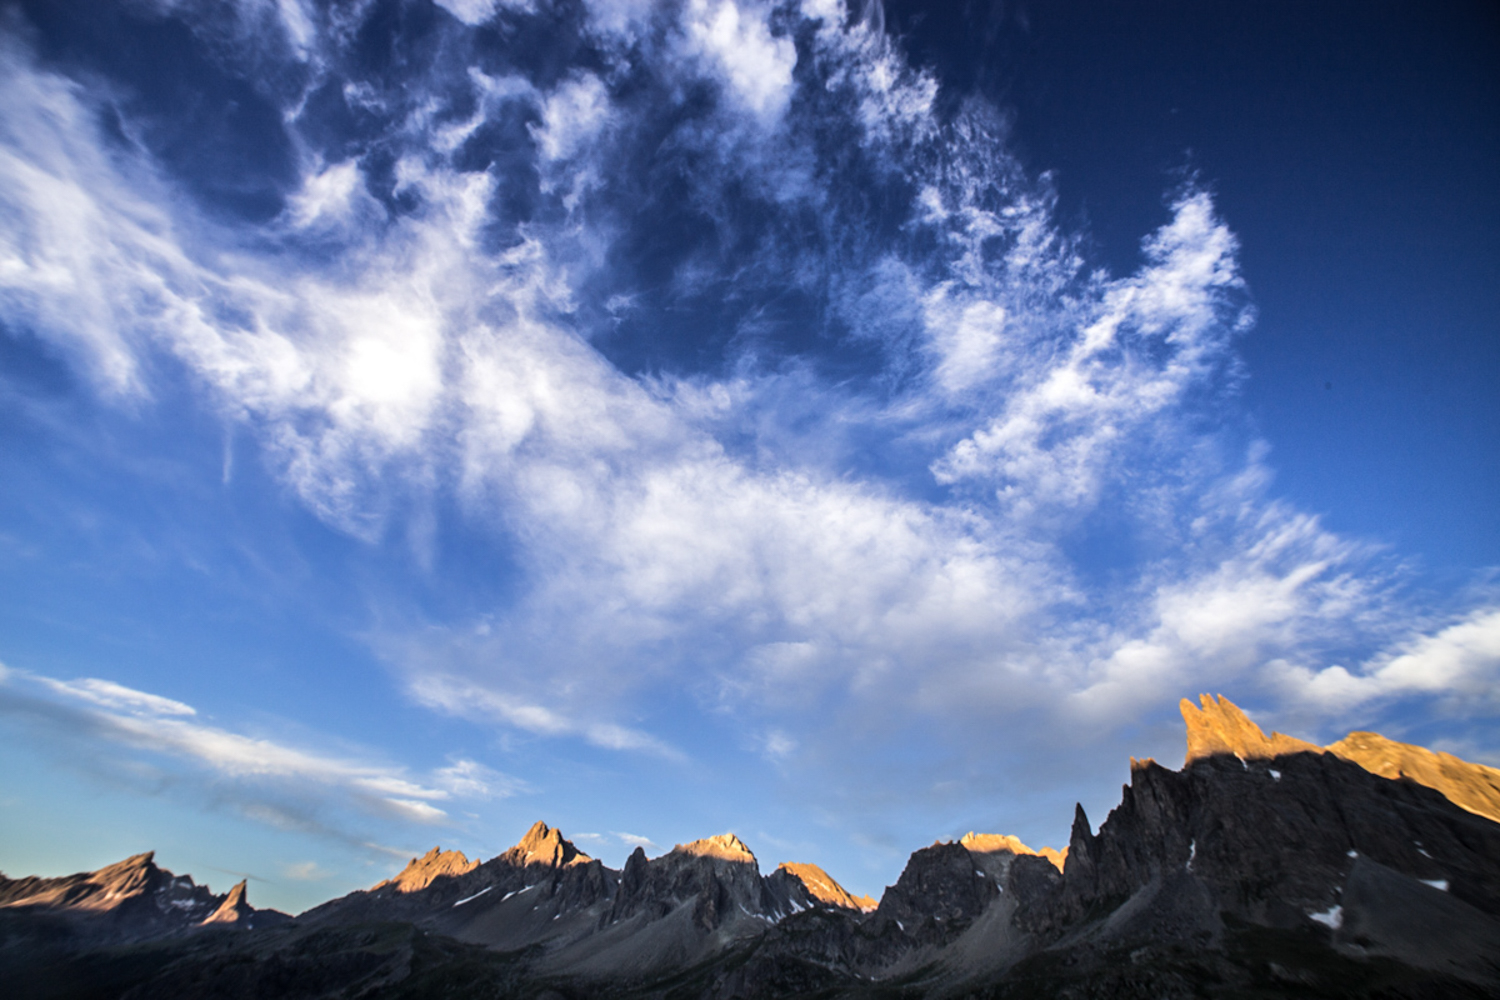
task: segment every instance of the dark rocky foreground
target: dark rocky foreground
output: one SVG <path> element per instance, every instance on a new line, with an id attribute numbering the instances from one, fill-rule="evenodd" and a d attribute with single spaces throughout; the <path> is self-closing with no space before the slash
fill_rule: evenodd
<path id="1" fill-rule="evenodd" d="M 1230 703 L 1205 698 L 1201 709 L 1184 702 L 1190 750 L 1182 771 L 1136 761 L 1120 802 L 1095 834 L 1080 808 L 1063 867 L 1010 838 L 980 836 L 920 849 L 873 909 L 812 866 L 791 865 L 764 876 L 749 849 L 729 834 L 685 845 L 652 860 L 638 850 L 619 872 L 585 856 L 556 831 L 538 823 L 516 847 L 482 864 L 436 849 L 389 881 L 290 918 L 248 906 L 242 886 L 222 898 L 160 869 L 145 855 L 85 876 L 0 881 L 0 984 L 14 997 L 480 998 L 1028 997 L 1500 997 L 1500 827 L 1491 808 L 1500 773 L 1363 733 L 1325 749 L 1259 730 Z"/>

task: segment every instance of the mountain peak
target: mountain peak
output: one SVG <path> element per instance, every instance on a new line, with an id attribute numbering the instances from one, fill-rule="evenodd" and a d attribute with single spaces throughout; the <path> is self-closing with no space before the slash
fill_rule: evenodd
<path id="1" fill-rule="evenodd" d="M 586 864 L 593 859 L 580 851 L 569 841 L 564 838 L 558 829 L 549 827 L 545 822 L 539 821 L 533 825 L 516 845 L 502 854 L 501 858 L 513 865 L 520 867 L 536 864 L 557 868 L 575 864 Z"/>
<path id="2" fill-rule="evenodd" d="M 229 891 L 224 900 L 214 912 L 202 921 L 203 925 L 218 924 L 238 924 L 245 920 L 254 912 L 247 902 L 247 881 L 243 879 Z"/>
<path id="3" fill-rule="evenodd" d="M 735 862 L 757 864 L 756 858 L 747 846 L 732 832 L 694 841 L 688 844 L 674 846 L 674 852 Z"/>
<path id="4" fill-rule="evenodd" d="M 1042 857 L 1054 865 L 1059 871 L 1063 869 L 1068 848 L 1059 851 L 1049 847 L 1033 850 L 1013 835 L 977 834 L 971 831 L 960 839 L 959 843 L 973 854 L 990 854 L 1004 851 L 1016 855 L 1029 855 Z"/>
<path id="5" fill-rule="evenodd" d="M 778 871 L 783 872 L 799 881 L 811 896 L 819 902 L 830 906 L 863 912 L 873 911 L 878 903 L 869 896 L 855 897 L 817 865 L 809 863 L 786 862 L 778 866 Z"/>
<path id="6" fill-rule="evenodd" d="M 415 892 L 425 888 L 437 878 L 443 876 L 455 876 L 465 874 L 478 866 L 478 862 L 470 861 L 463 853 L 456 851 L 444 851 L 437 845 L 420 858 L 412 858 L 407 865 L 396 877 L 377 884 L 374 889 L 392 885 L 397 892 L 408 893 Z"/>
<path id="7" fill-rule="evenodd" d="M 1321 753 L 1323 749 L 1310 743 L 1275 732 L 1269 737 L 1232 702 L 1221 695 L 1216 698 L 1204 693 L 1200 697 L 1201 709 L 1184 697 L 1179 705 L 1187 728 L 1187 752 L 1184 764 L 1215 755 L 1236 756 L 1243 760 L 1269 759 L 1279 755 L 1301 752 Z"/>

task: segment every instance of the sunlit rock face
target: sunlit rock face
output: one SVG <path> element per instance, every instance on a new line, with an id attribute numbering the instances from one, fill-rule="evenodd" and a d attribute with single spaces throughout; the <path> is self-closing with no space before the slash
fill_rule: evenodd
<path id="1" fill-rule="evenodd" d="M 586 864 L 593 860 L 564 838 L 560 831 L 549 827 L 546 823 L 539 821 L 534 824 L 517 844 L 500 855 L 498 859 L 518 868 L 536 865 L 557 868 L 575 864 Z"/>
<path id="2" fill-rule="evenodd" d="M 442 851 L 440 847 L 435 846 L 421 858 L 413 858 L 395 878 L 376 884 L 375 890 L 390 886 L 403 893 L 415 892 L 427 887 L 439 876 L 451 877 L 464 874 L 479 866 L 477 861 L 470 861 L 459 851 Z"/>
<path id="3" fill-rule="evenodd" d="M 1239 757 L 1246 760 L 1271 758 L 1283 754 L 1304 751 L 1317 752 L 1321 749 L 1310 743 L 1275 732 L 1269 737 L 1234 704 L 1221 696 L 1216 700 L 1207 693 L 1200 698 L 1201 708 L 1196 707 L 1186 698 L 1179 704 L 1187 727 L 1187 748 L 1186 763 L 1220 754 Z"/>
<path id="4" fill-rule="evenodd" d="M 852 911 L 869 912 L 876 908 L 877 902 L 869 896 L 855 897 L 817 865 L 804 863 L 787 862 L 779 865 L 772 878 L 782 874 L 797 881 L 814 900 L 823 905 Z"/>
<path id="5" fill-rule="evenodd" d="M 241 880 L 230 891 L 216 910 L 202 921 L 203 925 L 246 925 L 252 921 L 255 911 L 247 902 L 247 880 Z"/>
<path id="6" fill-rule="evenodd" d="M 982 858 L 992 856 L 1015 855 L 1034 855 L 1045 859 L 1060 871 L 1063 869 L 1067 853 L 1067 847 L 1060 851 L 1045 846 L 1038 850 L 1033 850 L 1013 835 L 977 834 L 971 831 L 958 841 L 972 854 Z"/>
<path id="7" fill-rule="evenodd" d="M 204 925 L 247 928 L 272 926 L 289 918 L 276 910 L 257 910 L 248 903 L 246 882 L 242 880 L 228 893 L 216 896 L 206 885 L 197 885 L 191 876 L 178 876 L 154 864 L 154 852 L 144 852 L 96 871 L 49 879 L 31 877 L 13 880 L 0 876 L 0 910 L 10 916 L 44 917 L 80 946 L 148 940 L 176 935 Z"/>
<path id="8" fill-rule="evenodd" d="M 1043 941 L 1083 934 L 1098 948 L 1163 946 L 1168 942 L 1228 955 L 1242 945 L 1246 926 L 1324 942 L 1339 957 L 1384 955 L 1434 971 L 1452 972 L 1470 984 L 1496 984 L 1494 968 L 1478 957 L 1500 941 L 1500 826 L 1460 809 L 1438 792 L 1415 781 L 1392 781 L 1324 749 L 1276 733 L 1269 739 L 1228 700 L 1202 698 L 1202 710 L 1183 702 L 1188 727 L 1188 762 L 1180 772 L 1169 771 L 1150 761 L 1134 762 L 1131 785 L 1096 835 L 1079 808 L 1062 883 L 1022 898 L 1016 921 Z M 1434 945 L 1433 922 L 1467 928 L 1441 947 Z M 1399 899 L 1411 902 L 1405 918 L 1385 904 Z"/>
<path id="9" fill-rule="evenodd" d="M 1372 773 L 1391 779 L 1406 779 L 1436 790 L 1461 807 L 1478 815 L 1500 823 L 1500 770 L 1466 761 L 1449 754 L 1391 740 L 1374 733 L 1353 732 L 1343 739 L 1326 747 L 1327 752 L 1357 764 Z"/>

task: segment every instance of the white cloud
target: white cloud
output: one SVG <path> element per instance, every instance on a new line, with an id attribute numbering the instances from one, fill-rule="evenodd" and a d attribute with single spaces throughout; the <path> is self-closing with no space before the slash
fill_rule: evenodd
<path id="1" fill-rule="evenodd" d="M 1235 378 L 1234 338 L 1248 322 L 1233 236 L 1203 191 L 1182 192 L 1134 275 L 1090 274 L 1054 218 L 1047 186 L 1026 179 L 984 113 L 933 116 L 936 82 L 911 68 L 868 18 L 846 28 L 841 4 L 804 4 L 821 21 L 806 72 L 857 127 L 870 156 L 918 192 L 900 241 L 867 249 L 870 218 L 843 210 L 821 170 L 781 162 L 803 152 L 728 114 L 694 122 L 660 143 L 716 152 L 693 207 L 715 224 L 717 188 L 746 182 L 789 232 L 806 216 L 835 231 L 828 243 L 790 249 L 782 283 L 829 281 L 864 339 L 888 351 L 883 381 L 830 383 L 813 366 L 744 364 L 728 375 L 629 377 L 589 343 L 590 283 L 607 284 L 619 215 L 591 199 L 632 164 L 612 145 L 642 111 L 610 102 L 610 75 L 575 67 L 544 94 L 519 77 L 461 74 L 473 100 L 460 114 L 429 95 L 395 129 L 397 191 L 418 206 L 395 218 L 368 195 L 358 159 L 310 163 L 284 215 L 261 236 L 333 240 L 338 259 L 328 267 L 225 239 L 144 162 L 104 155 L 81 88 L 16 56 L 0 70 L 0 305 L 74 356 L 108 393 L 145 398 L 154 357 L 181 362 L 229 418 L 253 430 L 285 482 L 322 518 L 378 547 L 393 496 L 455 498 L 478 535 L 517 563 L 517 597 L 466 620 L 389 624 L 368 634 L 416 704 L 495 727 L 679 761 L 690 755 L 649 714 L 662 691 L 723 711 L 767 757 L 860 763 L 861 737 L 928 726 L 952 747 L 1011 750 L 1061 718 L 1090 720 L 1083 743 L 1204 683 L 1276 685 L 1333 710 L 1374 698 L 1476 691 L 1494 680 L 1496 613 L 1483 611 L 1351 670 L 1314 667 L 1323 649 L 1391 635 L 1392 605 L 1365 552 L 1272 500 L 1265 458 L 1222 398 Z M 400 770 L 318 755 L 191 721 L 191 707 L 92 680 L 53 684 L 56 696 L 89 705 L 111 740 L 193 761 L 217 774 L 339 788 L 363 806 L 419 821 L 439 821 L 449 796 L 505 797 L 523 786 L 466 758 L 417 781 Z M 670 84 L 709 76 L 754 117 L 784 121 L 799 53 L 757 4 L 693 0 L 665 52 L 643 41 L 642 57 Z M 496 240 L 494 207 L 515 177 L 461 169 L 458 150 L 514 102 L 533 108 L 542 192 L 563 200 L 565 222 L 542 213 Z M 1145 540 L 1125 583 L 1095 583 L 1068 547 L 1105 514 Z M 632 34 L 655 12 L 631 5 L 592 7 L 596 30 Z M 375 114 L 388 98 L 350 80 L 345 93 Z M 493 4 L 452 5 L 467 24 L 492 16 Z M 736 290 L 756 281 L 750 265 L 715 277 Z M 610 288 L 607 310 L 640 291 Z M 613 47 L 611 74 L 636 55 Z"/>
<path id="2" fill-rule="evenodd" d="M 523 11 L 534 9 L 531 0 L 435 0 L 438 4 L 466 25 L 475 26 L 485 23 L 494 17 L 498 9 L 502 8 Z"/>
<path id="3" fill-rule="evenodd" d="M 639 847 L 649 851 L 654 851 L 658 849 L 657 845 L 647 837 L 623 832 L 616 832 L 612 834 L 618 838 L 629 847 Z"/>
<path id="4" fill-rule="evenodd" d="M 525 783 L 468 758 L 457 758 L 449 766 L 433 771 L 433 782 L 456 797 L 474 799 L 504 799 L 526 789 Z"/>
<path id="5" fill-rule="evenodd" d="M 433 803 L 457 799 L 505 797 L 524 785 L 473 760 L 459 759 L 423 780 L 409 776 L 405 768 L 302 748 L 267 738 L 250 736 L 198 721 L 196 709 L 184 703 L 95 678 L 64 681 L 11 669 L 0 680 L 0 710 L 65 730 L 70 744 L 91 738 L 111 747 L 110 755 L 133 752 L 175 761 L 215 781 L 236 788 L 243 811 L 283 826 L 307 826 L 304 810 L 331 802 L 369 815 L 427 824 L 448 822 L 448 812 Z"/>
<path id="6" fill-rule="evenodd" d="M 184 703 L 128 688 L 110 681 L 93 678 L 85 678 L 67 682 L 44 678 L 36 678 L 54 690 L 108 709 L 123 710 L 136 714 L 151 716 L 196 716 L 196 710 Z"/>
<path id="7" fill-rule="evenodd" d="M 1480 608 L 1434 632 L 1416 634 L 1351 671 L 1338 664 L 1316 669 L 1281 660 L 1271 666 L 1271 676 L 1283 687 L 1289 699 L 1311 703 L 1332 714 L 1372 701 L 1409 696 L 1436 696 L 1463 701 L 1465 712 L 1494 711 L 1500 703 L 1500 608 Z"/>
<path id="8" fill-rule="evenodd" d="M 555 160 L 571 157 L 593 137 L 607 121 L 610 113 L 609 97 L 602 82 L 594 74 L 586 74 L 567 80 L 546 97 L 543 107 L 543 125 L 533 130 L 541 152 L 546 159 Z"/>
<path id="9" fill-rule="evenodd" d="M 742 6 L 734 0 L 688 0 L 685 27 L 690 47 L 717 66 L 729 92 L 751 111 L 764 118 L 773 118 L 781 113 L 790 97 L 793 70 L 798 58 L 792 40 L 773 36 L 766 21 L 766 11 L 748 3 Z"/>
<path id="10" fill-rule="evenodd" d="M 306 862 L 287 863 L 282 864 L 281 869 L 283 876 L 294 881 L 319 881 L 329 878 L 332 873 L 325 871 L 314 861 L 304 861 Z"/>

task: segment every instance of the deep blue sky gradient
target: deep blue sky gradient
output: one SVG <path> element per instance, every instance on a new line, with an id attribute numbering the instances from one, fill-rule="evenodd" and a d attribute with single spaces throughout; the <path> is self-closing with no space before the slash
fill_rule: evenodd
<path id="1" fill-rule="evenodd" d="M 90 869 L 144 849 L 216 886 L 249 872 L 253 902 L 296 909 L 380 879 L 436 841 L 488 858 L 541 817 L 616 866 L 641 837 L 652 851 L 733 828 L 762 861 L 814 860 L 856 892 L 880 893 L 915 847 L 979 828 L 1060 846 L 1080 800 L 1096 824 L 1116 799 L 1128 756 L 1181 754 L 1175 698 L 1221 689 L 1273 727 L 1324 740 L 1362 726 L 1500 763 L 1500 504 L 1500 17 L 1493 4 L 889 3 L 818 22 L 816 4 L 502 4 L 472 26 L 428 2 L 308 9 L 309 41 L 274 8 L 29 2 L 5 7 L 0 252 L 0 867 L 11 875 Z M 168 288 L 223 343 L 258 345 L 245 370 L 271 371 L 270 334 L 335 383 L 366 330 L 317 313 L 341 294 L 372 328 L 404 308 L 441 314 L 440 399 L 418 444 L 382 453 L 381 406 L 308 390 L 283 406 L 153 310 Z M 1229 232 L 1242 285 L 1214 286 L 1188 321 L 1148 303 L 1181 276 L 1142 249 L 1176 231 L 1193 253 Z M 129 390 L 99 375 L 103 348 L 75 333 L 101 301 L 139 379 Z M 546 161 L 543 138 L 589 84 L 607 107 L 567 157 Z M 510 393 L 542 415 L 512 449 L 475 412 Z M 1092 363 L 1064 364 L 1092 324 L 1123 300 L 1118 339 Z M 1026 258 L 1019 229 L 966 246 L 963 218 L 1027 220 L 1046 249 Z M 1205 352 L 1178 395 L 1154 410 L 1155 374 L 1192 348 Z M 955 301 L 1004 335 L 975 356 L 949 338 L 967 322 Z M 343 166 L 355 180 L 326 218 L 297 212 Z M 1096 412 L 1064 391 L 1075 373 L 1126 402 Z M 731 10 L 747 32 L 725 55 L 703 32 Z M 921 95 L 926 71 L 936 98 L 908 120 L 877 97 Z M 959 472 L 955 454 L 989 434 L 996 464 Z M 767 109 L 754 103 L 780 52 L 797 57 Z M 490 183 L 470 233 L 454 189 Z M 464 380 L 473 370 L 517 377 L 474 401 Z M 1042 429 L 996 430 L 1026 404 Z M 762 59 L 747 81 L 729 61 L 746 51 Z M 80 228 L 49 244 L 46 226 L 66 217 Z M 1207 196 L 1213 224 L 1182 224 Z M 35 199 L 17 177 L 56 181 Z M 878 64 L 895 90 L 858 75 Z"/>

